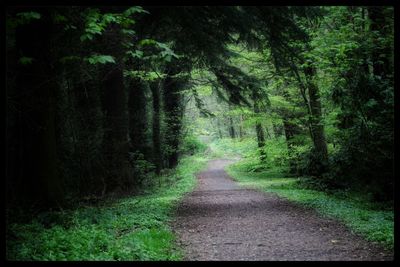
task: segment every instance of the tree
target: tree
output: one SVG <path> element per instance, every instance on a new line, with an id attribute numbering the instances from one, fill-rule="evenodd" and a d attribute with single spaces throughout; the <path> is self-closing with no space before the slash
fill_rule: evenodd
<path id="1" fill-rule="evenodd" d="M 178 163 L 179 146 L 181 138 L 181 133 L 183 114 L 184 110 L 182 100 L 182 91 L 187 84 L 189 77 L 187 73 L 190 72 L 189 66 L 185 66 L 183 61 L 178 62 L 173 62 L 167 65 L 167 69 L 166 71 L 167 75 L 164 81 L 163 100 L 164 98 L 164 107 L 166 119 L 166 144 L 168 149 L 167 156 L 169 168 L 174 168 Z"/>
<path id="2" fill-rule="evenodd" d="M 156 168 L 156 173 L 159 174 L 161 169 L 162 169 L 162 156 L 161 147 L 160 124 L 160 120 L 161 122 L 160 115 L 161 110 L 160 105 L 160 82 L 152 82 L 150 85 L 153 101 L 153 117 L 152 130 L 153 152 L 153 160 L 155 164 Z"/>
<path id="3" fill-rule="evenodd" d="M 13 184 L 17 186 L 15 193 L 23 195 L 27 205 L 32 204 L 41 206 L 54 207 L 62 204 L 64 195 L 62 186 L 63 182 L 60 178 L 57 167 L 56 131 L 55 112 L 55 96 L 58 85 L 54 79 L 58 71 L 51 65 L 54 61 L 54 51 L 51 45 L 54 32 L 58 30 L 51 19 L 51 13 L 45 9 L 37 9 L 28 13 L 26 8 L 17 8 L 12 11 L 21 17 L 21 21 L 16 23 L 15 32 L 15 44 L 16 54 L 21 55 L 15 70 L 16 72 L 15 89 L 9 88 L 18 106 L 19 113 L 16 118 L 16 126 L 15 130 L 19 138 L 18 142 L 13 145 L 19 146 L 15 151 L 17 155 L 11 157 L 15 162 L 10 161 L 12 168 L 20 169 L 11 171 L 16 176 L 7 179 L 17 179 Z"/>

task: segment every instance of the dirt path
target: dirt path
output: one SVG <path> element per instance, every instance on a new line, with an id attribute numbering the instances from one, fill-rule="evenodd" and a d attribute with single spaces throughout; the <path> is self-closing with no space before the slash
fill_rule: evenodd
<path id="1" fill-rule="evenodd" d="M 314 212 L 272 195 L 253 190 L 240 188 L 222 169 L 233 161 L 220 159 L 209 161 L 208 169 L 198 174 L 199 183 L 196 189 L 185 197 L 176 211 L 176 218 L 172 226 L 178 237 L 178 241 L 186 252 L 186 260 L 310 260 L 393 260 L 392 255 L 355 235 L 342 225 L 335 221 L 323 218 Z"/>

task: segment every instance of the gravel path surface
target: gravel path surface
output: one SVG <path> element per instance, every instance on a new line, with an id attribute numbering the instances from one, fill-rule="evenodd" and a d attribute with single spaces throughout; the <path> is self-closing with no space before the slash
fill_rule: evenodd
<path id="1" fill-rule="evenodd" d="M 207 169 L 197 175 L 199 182 L 197 188 L 183 199 L 176 211 L 176 218 L 172 225 L 174 231 L 178 237 L 178 241 L 186 252 L 185 260 L 221 260 L 232 261 L 237 260 L 256 261 L 301 260 L 393 260 L 393 255 L 379 247 L 372 244 L 353 234 L 345 227 L 334 220 L 323 218 L 314 211 L 300 206 L 280 198 L 274 195 L 240 187 L 226 174 L 223 168 L 234 161 L 220 159 L 210 161 Z"/>

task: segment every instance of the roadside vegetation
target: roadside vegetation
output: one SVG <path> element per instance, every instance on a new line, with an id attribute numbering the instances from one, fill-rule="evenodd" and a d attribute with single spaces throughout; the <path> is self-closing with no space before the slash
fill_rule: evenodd
<path id="1" fill-rule="evenodd" d="M 121 6 L 17 6 L 9 5 L 5 13 L 6 80 L 6 168 L 5 183 L 7 260 L 176 260 L 181 258 L 168 225 L 174 204 L 194 186 L 194 175 L 209 157 L 241 157 L 240 161 L 228 170 L 243 185 L 256 187 L 317 209 L 323 214 L 340 219 L 352 229 L 369 239 L 393 247 L 394 157 L 394 6 Z"/>
<path id="2" fill-rule="evenodd" d="M 338 190 L 334 191 L 318 190 L 315 185 L 310 187 L 310 178 L 306 177 L 291 177 L 279 164 L 261 169 L 254 156 L 257 145 L 255 139 L 234 140 L 227 138 L 214 142 L 212 145 L 214 154 L 220 157 L 224 157 L 240 156 L 241 160 L 227 167 L 228 174 L 236 180 L 242 186 L 276 194 L 281 197 L 300 204 L 314 209 L 322 215 L 337 219 L 342 222 L 354 232 L 361 235 L 370 241 L 379 243 L 390 249 L 394 249 L 394 212 L 391 203 L 378 203 L 373 201 L 372 197 L 360 192 Z M 279 141 L 269 143 L 265 149 L 269 152 L 268 157 L 280 161 L 277 156 L 283 153 L 278 153 L 279 148 Z"/>
<path id="3" fill-rule="evenodd" d="M 196 154 L 182 159 L 176 169 L 153 180 L 152 184 L 139 195 L 116 199 L 111 199 L 92 205 L 83 203 L 79 208 L 62 211 L 50 211 L 39 214 L 35 219 L 28 223 L 16 223 L 11 225 L 7 235 L 7 259 L 12 260 L 105 260 L 109 261 L 116 260 L 181 260 L 182 253 L 175 243 L 175 237 L 169 226 L 174 207 L 185 193 L 191 191 L 197 183 L 194 174 L 203 168 L 207 160 L 205 154 Z"/>

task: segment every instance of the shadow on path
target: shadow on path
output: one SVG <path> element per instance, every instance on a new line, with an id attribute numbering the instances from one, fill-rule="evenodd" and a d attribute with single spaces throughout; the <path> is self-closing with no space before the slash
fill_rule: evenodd
<path id="1" fill-rule="evenodd" d="M 234 160 L 219 159 L 208 162 L 208 169 L 197 175 L 199 182 L 195 190 L 184 197 L 176 211 L 176 218 L 172 225 L 180 244 L 186 252 L 185 260 L 245 260 L 249 261 L 302 260 L 392 260 L 393 256 L 389 253 L 354 234 L 344 226 L 334 220 L 323 218 L 314 211 L 300 206 L 271 194 L 239 187 L 227 174 L 223 169 Z"/>

